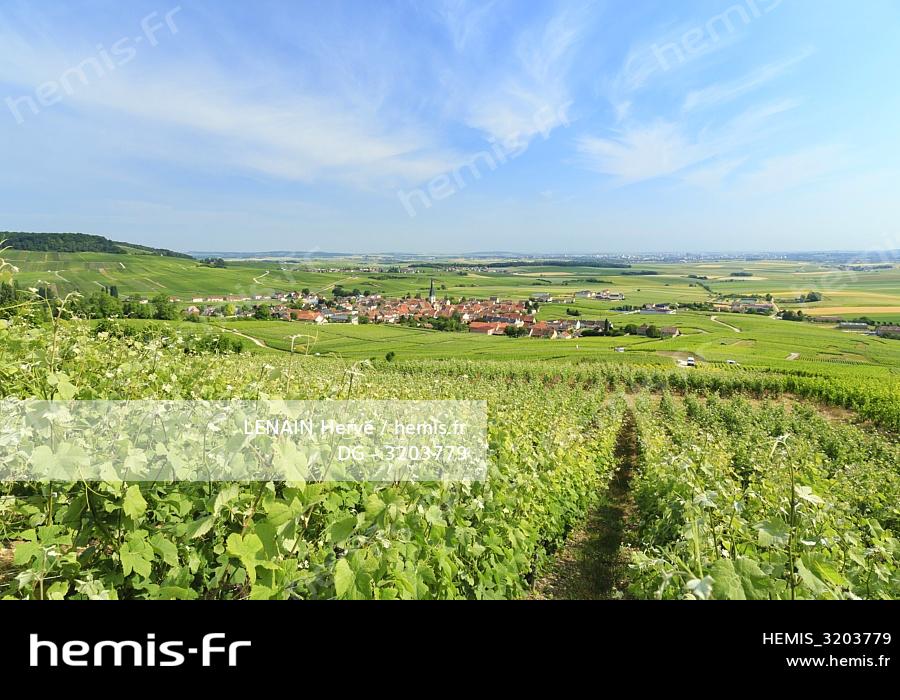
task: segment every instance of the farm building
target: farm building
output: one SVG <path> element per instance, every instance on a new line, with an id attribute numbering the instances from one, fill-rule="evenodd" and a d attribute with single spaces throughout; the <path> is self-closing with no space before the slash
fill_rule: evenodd
<path id="1" fill-rule="evenodd" d="M 641 314 L 650 315 L 672 315 L 676 313 L 676 310 L 667 304 L 656 304 L 654 305 L 647 305 L 639 311 Z"/>
<path id="2" fill-rule="evenodd" d="M 469 332 L 489 335 L 493 335 L 502 332 L 501 328 L 501 324 L 484 322 L 473 322 L 469 324 Z"/>
<path id="3" fill-rule="evenodd" d="M 290 309 L 288 313 L 289 313 L 290 320 L 304 322 L 309 322 L 319 324 L 324 323 L 326 319 L 322 314 L 314 311 L 301 310 L 295 309 Z"/>
<path id="4" fill-rule="evenodd" d="M 531 337 L 539 338 L 556 339 L 558 336 L 558 331 L 547 323 L 538 323 L 533 326 L 531 330 Z"/>

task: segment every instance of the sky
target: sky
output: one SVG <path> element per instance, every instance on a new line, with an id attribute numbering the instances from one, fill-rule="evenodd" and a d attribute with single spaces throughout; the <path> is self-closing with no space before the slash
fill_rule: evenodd
<path id="1" fill-rule="evenodd" d="M 873 250 L 900 248 L 900 4 L 894 0 L 558 0 L 336 0 L 326 1 L 136 0 L 126 3 L 103 0 L 0 0 L 0 231 L 82 231 L 125 241 L 192 251 L 302 251 L 456 253 L 494 250 L 575 254 L 636 251 Z"/>

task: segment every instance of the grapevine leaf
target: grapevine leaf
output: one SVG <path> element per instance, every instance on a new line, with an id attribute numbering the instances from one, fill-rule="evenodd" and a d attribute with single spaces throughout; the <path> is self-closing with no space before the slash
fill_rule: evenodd
<path id="1" fill-rule="evenodd" d="M 810 553 L 802 555 L 802 560 L 804 564 L 810 571 L 814 572 L 818 579 L 836 586 L 844 586 L 848 585 L 848 581 L 839 572 L 832 563 L 823 554 L 817 553 Z"/>
<path id="2" fill-rule="evenodd" d="M 239 559 L 246 570 L 251 583 L 255 582 L 256 576 L 256 567 L 258 563 L 258 555 L 263 549 L 263 544 L 259 537 L 254 532 L 242 537 L 240 534 L 232 533 L 227 540 L 227 550 L 228 554 Z"/>
<path id="3" fill-rule="evenodd" d="M 756 526 L 758 531 L 758 539 L 759 545 L 763 547 L 782 546 L 787 544 L 790 534 L 790 530 L 785 522 L 780 518 L 777 517 Z"/>
<path id="4" fill-rule="evenodd" d="M 142 494 L 138 485 L 133 485 L 127 489 L 123 504 L 123 510 L 127 516 L 135 520 L 139 519 L 146 511 L 147 503 Z"/>
<path id="5" fill-rule="evenodd" d="M 218 515 L 222 508 L 226 507 L 231 502 L 240 496 L 240 488 L 238 484 L 233 484 L 233 485 L 226 487 L 217 494 L 214 504 L 213 514 Z"/>
<path id="6" fill-rule="evenodd" d="M 334 580 L 336 593 L 339 598 L 344 598 L 354 585 L 355 581 L 355 575 L 350 566 L 347 560 L 344 558 L 338 561 L 335 567 Z"/>
<path id="7" fill-rule="evenodd" d="M 42 546 L 36 542 L 22 542 L 15 547 L 14 558 L 14 564 L 18 566 L 25 565 L 42 552 Z"/>
<path id="8" fill-rule="evenodd" d="M 743 588 L 747 598 L 752 600 L 761 599 L 767 599 L 772 588 L 771 581 L 767 575 L 761 570 L 757 562 L 748 558 L 740 557 L 734 561 L 734 568 L 741 580 Z"/>
<path id="9" fill-rule="evenodd" d="M 824 500 L 814 494 L 812 488 L 808 486 L 798 486 L 795 487 L 795 492 L 798 498 L 815 505 L 820 505 L 824 504 Z"/>
<path id="10" fill-rule="evenodd" d="M 158 589 L 156 596 L 158 599 L 165 600 L 194 600 L 199 597 L 197 592 L 188 588 L 173 586 L 163 586 Z"/>
<path id="11" fill-rule="evenodd" d="M 732 561 L 727 559 L 723 559 L 718 561 L 711 567 L 710 572 L 713 578 L 713 594 L 716 599 L 721 600 L 745 600 L 747 596 L 745 594 L 741 580 L 735 571 Z"/>
<path id="12" fill-rule="evenodd" d="M 797 559 L 796 563 L 797 571 L 804 584 L 817 596 L 828 591 L 827 585 L 807 566 L 806 557 L 802 557 Z"/>
<path id="13" fill-rule="evenodd" d="M 150 543 L 156 553 L 160 555 L 164 562 L 173 567 L 179 565 L 177 546 L 159 533 L 150 539 Z"/>
<path id="14" fill-rule="evenodd" d="M 351 516 L 335 522 L 329 528 L 329 536 L 331 541 L 338 545 L 344 542 L 352 533 L 355 528 L 357 521 L 356 516 Z"/>
<path id="15" fill-rule="evenodd" d="M 446 522 L 443 517 L 440 507 L 436 505 L 432 505 L 426 510 L 425 517 L 426 521 L 432 525 L 445 526 Z"/>
<path id="16" fill-rule="evenodd" d="M 126 542 L 120 550 L 120 556 L 124 575 L 128 576 L 133 572 L 137 573 L 144 577 L 149 577 L 152 569 L 151 561 L 145 558 L 145 550 L 141 547 L 132 542 Z"/>
<path id="17" fill-rule="evenodd" d="M 189 539 L 197 539 L 203 536 L 211 530 L 216 519 L 212 516 L 205 516 L 188 524 L 179 530 L 185 536 Z"/>
<path id="18" fill-rule="evenodd" d="M 266 506 L 267 517 L 266 519 L 269 524 L 277 528 L 292 520 L 295 514 L 290 505 L 282 501 L 274 501 Z"/>
<path id="19" fill-rule="evenodd" d="M 687 582 L 687 587 L 694 597 L 703 600 L 705 600 L 709 598 L 713 590 L 713 579 L 709 576 L 705 576 L 702 580 L 694 578 Z"/>
<path id="20" fill-rule="evenodd" d="M 64 581 L 60 581 L 51 585 L 46 592 L 46 598 L 49 600 L 63 600 L 68 592 L 70 587 L 69 583 Z"/>

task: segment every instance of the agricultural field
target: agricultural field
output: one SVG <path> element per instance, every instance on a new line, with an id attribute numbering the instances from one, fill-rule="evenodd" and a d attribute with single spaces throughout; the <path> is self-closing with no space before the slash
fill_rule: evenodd
<path id="1" fill-rule="evenodd" d="M 193 260 L 146 255 L 126 255 L 87 253 L 53 253 L 14 251 L 6 251 L 3 258 L 18 269 L 15 278 L 21 286 L 53 285 L 60 296 L 72 291 L 88 293 L 110 286 L 117 286 L 122 296 L 135 295 L 150 297 L 161 292 L 188 300 L 195 295 L 268 294 L 278 290 L 317 283 L 323 289 L 341 280 L 340 274 L 305 276 L 284 271 L 277 265 L 234 264 L 224 269 L 212 268 Z M 12 278 L 8 271 L 4 277 Z"/>
<path id="2" fill-rule="evenodd" d="M 682 335 L 669 339 L 655 339 L 638 336 L 594 337 L 553 340 L 440 332 L 432 330 L 380 324 L 306 324 L 277 321 L 240 321 L 214 320 L 207 323 L 183 323 L 176 325 L 182 333 L 224 333 L 241 340 L 246 351 L 261 353 L 286 352 L 323 357 L 328 355 L 350 361 L 382 359 L 392 351 L 398 359 L 543 360 L 572 363 L 617 362 L 628 364 L 676 365 L 690 354 L 700 363 L 734 371 L 730 361 L 740 366 L 815 373 L 839 377 L 850 375 L 880 377 L 895 381 L 900 371 L 900 342 L 810 324 L 790 323 L 757 316 L 728 314 L 715 316 L 721 323 L 712 320 L 708 314 L 684 312 L 667 321 L 680 328 Z M 635 322 L 636 316 L 607 314 L 611 321 L 622 325 Z M 139 329 L 157 323 L 151 321 L 122 321 Z M 614 348 L 623 348 L 624 352 L 616 353 Z"/>
<path id="3" fill-rule="evenodd" d="M 0 482 L 0 599 L 248 599 L 535 598 L 820 599 L 897 598 L 900 593 L 900 447 L 900 342 L 817 324 L 789 322 L 758 315 L 689 311 L 656 317 L 612 310 L 622 302 L 580 301 L 543 304 L 540 318 L 565 318 L 567 309 L 578 309 L 582 318 L 676 326 L 682 334 L 669 340 L 630 336 L 550 340 L 498 337 L 378 324 L 348 325 L 221 319 L 196 323 L 128 320 L 96 321 L 15 313 L 0 321 L 0 397 L 23 399 L 303 399 L 480 400 L 487 402 L 488 479 L 474 482 L 28 482 Z M 123 295 L 263 294 L 306 287 L 325 294 L 337 284 L 393 295 L 423 293 L 432 277 L 443 294 L 523 299 L 540 290 L 564 297 L 580 289 L 624 291 L 627 304 L 704 302 L 713 297 L 691 274 L 719 293 L 788 295 L 792 288 L 823 292 L 822 303 L 795 305 L 807 310 L 842 303 L 890 309 L 898 292 L 896 269 L 854 274 L 853 296 L 842 296 L 830 269 L 802 263 L 653 264 L 656 275 L 622 275 L 622 268 L 523 267 L 485 273 L 383 274 L 309 272 L 299 262 L 231 261 L 221 270 L 189 260 L 142 255 L 60 254 L 4 252 L 19 287 L 45 283 L 51 270 L 59 293 L 116 284 Z M 130 458 L 153 460 L 165 446 L 132 447 Z M 699 367 L 683 367 L 685 357 L 695 356 Z M 70 447 L 53 444 L 60 460 Z"/>
<path id="4" fill-rule="evenodd" d="M 76 320 L 37 330 L 18 320 L 5 324 L 0 352 L 0 379 L 5 397 L 50 399 L 251 398 L 262 394 L 284 398 L 479 399 L 488 402 L 489 475 L 484 482 L 375 484 L 283 482 L 238 483 L 14 482 L 0 485 L 0 598 L 277 598 L 471 598 L 566 597 L 558 582 L 559 563 L 588 519 L 611 510 L 624 515 L 603 527 L 621 535 L 611 545 L 621 566 L 579 596 L 629 598 L 896 598 L 900 590 L 898 535 L 900 489 L 896 432 L 900 427 L 899 384 L 850 377 L 843 379 L 707 367 L 688 372 L 667 366 L 597 362 L 589 365 L 508 360 L 457 360 L 358 361 L 284 353 L 186 353 L 186 341 L 175 328 L 160 334 L 118 336 Z"/>
<path id="5" fill-rule="evenodd" d="M 52 285 L 60 296 L 73 290 L 85 295 L 115 284 L 121 295 L 153 296 L 161 292 L 179 298 L 186 307 L 192 298 L 213 295 L 264 295 L 307 288 L 326 297 L 336 284 L 393 297 L 426 293 L 433 278 L 439 296 L 524 299 L 537 292 L 551 293 L 560 302 L 543 304 L 537 316 L 539 321 L 565 318 L 608 319 L 617 326 L 646 323 L 677 327 L 682 336 L 664 341 L 637 337 L 584 338 L 546 343 L 529 339 L 514 340 L 457 333 L 437 333 L 413 328 L 323 326 L 269 322 L 221 323 L 244 336 L 250 350 L 298 350 L 353 359 L 382 357 L 389 351 L 406 358 L 525 358 L 574 361 L 601 360 L 616 347 L 626 348 L 619 360 L 636 363 L 674 362 L 691 354 L 701 361 L 833 374 L 845 366 L 863 374 L 893 376 L 900 363 L 900 343 L 858 333 L 843 332 L 828 324 L 789 323 L 761 316 L 681 310 L 677 315 L 653 317 L 614 310 L 624 304 L 632 306 L 654 303 L 704 303 L 723 295 L 771 294 L 782 308 L 800 309 L 811 315 L 835 315 L 850 319 L 863 316 L 885 323 L 900 321 L 900 267 L 863 272 L 790 261 L 724 261 L 720 262 L 636 264 L 633 269 L 550 266 L 504 268 L 498 271 L 458 273 L 420 267 L 415 273 L 362 273 L 351 267 L 373 263 L 353 261 L 228 261 L 225 269 L 208 267 L 194 260 L 146 255 L 6 251 L 3 258 L 19 271 L 4 270 L 0 277 L 15 278 L 21 287 Z M 618 290 L 626 295 L 625 302 L 572 298 L 576 290 Z M 822 294 L 822 301 L 799 304 L 795 299 L 814 290 Z M 636 270 L 654 271 L 654 275 L 623 275 Z M 331 267 L 341 272 L 310 272 Z"/>
<path id="6" fill-rule="evenodd" d="M 746 599 L 791 598 L 896 598 L 900 581 L 897 534 L 900 523 L 900 446 L 856 427 L 828 420 L 810 407 L 765 403 L 756 407 L 743 398 L 730 399 L 685 397 L 683 401 L 665 393 L 659 401 L 642 396 L 637 411 L 639 454 L 631 485 L 635 507 L 632 593 L 640 597 Z"/>
<path id="7" fill-rule="evenodd" d="M 497 271 L 453 272 L 417 265 L 411 273 L 368 273 L 356 271 L 352 267 L 375 264 L 332 260 L 277 261 L 253 260 L 228 260 L 224 269 L 208 267 L 194 260 L 146 255 L 123 255 L 92 253 L 52 253 L 6 250 L 3 258 L 18 269 L 16 278 L 22 286 L 53 285 L 61 295 L 74 290 L 85 294 L 115 284 L 122 295 L 150 296 L 164 292 L 188 302 L 193 296 L 270 294 L 308 288 L 315 293 L 326 294 L 337 285 L 389 296 L 427 294 L 430 282 L 434 278 L 438 296 L 524 299 L 535 293 L 549 293 L 561 299 L 571 298 L 576 291 L 609 289 L 626 293 L 626 302 L 574 300 L 566 306 L 583 311 L 588 318 L 608 313 L 624 303 L 637 307 L 649 303 L 696 303 L 708 301 L 715 295 L 772 295 L 782 308 L 801 309 L 814 315 L 867 316 L 882 321 L 900 321 L 900 267 L 863 272 L 804 263 L 724 261 L 720 263 L 636 263 L 633 269 L 593 267 L 505 267 Z M 800 304 L 796 298 L 815 290 L 823 295 L 822 301 Z M 560 311 L 552 304 L 542 311 L 540 318 L 548 318 Z M 346 272 L 317 272 L 311 270 L 344 268 Z M 637 275 L 626 273 L 647 270 L 657 274 Z M 4 271 L 0 279 L 12 279 L 12 272 Z M 747 273 L 751 277 L 733 277 L 732 273 Z"/>
<path id="8" fill-rule="evenodd" d="M 800 365 L 844 359 L 862 365 L 894 369 L 900 359 L 900 347 L 893 341 L 856 333 L 847 333 L 811 324 L 788 323 L 751 315 L 717 315 L 727 326 L 711 320 L 711 316 L 698 313 L 684 312 L 663 321 L 651 319 L 655 323 L 670 323 L 681 330 L 682 335 L 671 339 L 651 339 L 639 336 L 589 337 L 546 342 L 530 338 L 514 339 L 498 336 L 484 336 L 468 333 L 443 333 L 430 330 L 369 324 L 356 326 L 331 324 L 319 326 L 272 321 L 220 322 L 215 323 L 265 341 L 271 347 L 289 350 L 291 336 L 299 334 L 295 350 L 301 342 L 313 352 L 332 353 L 355 358 L 376 356 L 381 349 L 407 353 L 409 357 L 485 357 L 517 355 L 576 359 L 610 353 L 615 347 L 625 347 L 627 358 L 671 352 L 694 352 L 704 360 L 721 363 L 734 359 L 747 364 L 778 365 L 794 352 L 800 355 L 794 362 Z M 604 314 L 617 325 L 648 322 L 644 316 Z"/>

